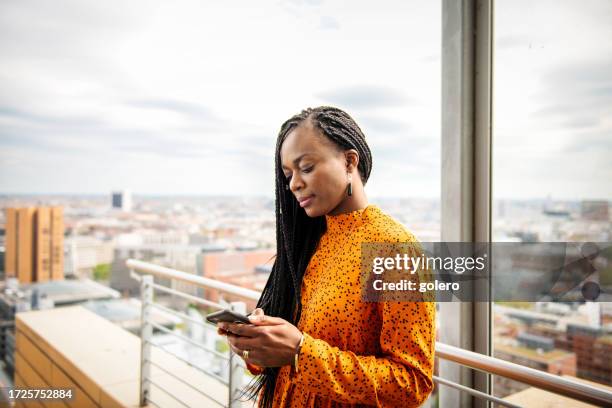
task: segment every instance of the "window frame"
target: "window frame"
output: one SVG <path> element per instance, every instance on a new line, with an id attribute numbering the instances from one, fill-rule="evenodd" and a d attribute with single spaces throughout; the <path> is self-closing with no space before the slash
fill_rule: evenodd
<path id="1" fill-rule="evenodd" d="M 493 17 L 494 0 L 442 0 L 442 59 L 441 190 L 441 240 L 449 242 L 491 242 L 492 192 L 493 55 L 494 22 Z M 443 343 L 459 347 L 486 355 L 491 355 L 491 302 L 457 302 L 440 303 L 440 314 L 444 323 L 439 329 L 439 340 Z M 439 359 L 439 376 L 486 393 L 491 394 L 491 375 L 476 371 Z M 450 407 L 476 406 L 489 407 L 490 403 L 448 387 L 441 387 L 439 391 L 439 406 Z M 474 289 L 491 294 L 490 279 L 485 279 L 484 286 Z"/>

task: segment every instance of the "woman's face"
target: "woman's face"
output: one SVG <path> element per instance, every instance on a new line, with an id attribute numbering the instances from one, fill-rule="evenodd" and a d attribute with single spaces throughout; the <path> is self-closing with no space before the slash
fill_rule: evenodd
<path id="1" fill-rule="evenodd" d="M 309 217 L 316 217 L 331 213 L 334 209 L 340 205 L 346 197 L 347 183 L 347 160 L 345 154 L 307 120 L 289 133 L 281 147 L 280 154 L 282 169 L 291 191 Z"/>

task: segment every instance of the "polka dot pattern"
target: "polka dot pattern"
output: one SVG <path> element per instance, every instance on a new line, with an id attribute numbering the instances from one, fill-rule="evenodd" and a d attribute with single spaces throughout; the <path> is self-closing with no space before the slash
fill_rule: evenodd
<path id="1" fill-rule="evenodd" d="M 277 380 L 274 398 L 274 407 L 353 407 L 366 406 L 389 407 L 416 407 L 424 402 L 433 389 L 434 346 L 435 342 L 435 302 L 391 302 L 367 303 L 362 301 L 360 285 L 360 255 L 362 242 L 416 242 L 416 238 L 399 223 L 375 206 L 371 205 L 364 209 L 336 216 L 326 216 L 327 228 L 305 272 L 302 288 L 302 315 L 297 327 L 304 332 L 305 338 L 300 354 L 298 372 L 294 373 L 290 366 L 282 367 Z"/>

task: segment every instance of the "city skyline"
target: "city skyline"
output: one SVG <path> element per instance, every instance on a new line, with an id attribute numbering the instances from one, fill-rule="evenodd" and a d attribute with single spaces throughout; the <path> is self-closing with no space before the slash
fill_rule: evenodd
<path id="1" fill-rule="evenodd" d="M 127 187 L 137 194 L 186 195 L 274 195 L 273 153 L 276 134 L 282 121 L 306 106 L 333 104 L 347 110 L 364 130 L 373 152 L 373 172 L 365 191 L 372 197 L 440 197 L 440 80 L 441 12 L 439 2 L 385 2 L 374 9 L 369 2 L 351 2 L 351 8 L 334 1 L 245 2 L 235 9 L 222 4 L 184 3 L 180 8 L 162 3 L 136 2 L 130 4 L 65 1 L 52 7 L 43 2 L 31 1 L 0 4 L 0 85 L 5 91 L 0 97 L 0 193 L 27 193 L 102 194 Z M 494 149 L 493 154 L 494 198 L 612 199 L 610 151 L 612 63 L 597 39 L 611 37 L 612 8 L 608 2 L 590 1 L 588 7 L 578 7 L 573 2 L 541 2 L 525 15 L 526 2 L 499 2 L 497 9 Z M 557 28 L 571 21 L 573 25 L 590 27 L 579 35 Z"/>

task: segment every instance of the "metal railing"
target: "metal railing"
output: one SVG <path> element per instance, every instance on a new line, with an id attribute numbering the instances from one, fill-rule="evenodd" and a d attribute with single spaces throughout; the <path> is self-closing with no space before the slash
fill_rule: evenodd
<path id="1" fill-rule="evenodd" d="M 460 348 L 437 342 L 436 347 L 436 354 L 438 358 L 442 358 L 474 369 L 507 378 L 558 394 L 562 395 L 588 403 L 604 406 L 612 406 L 612 392 L 563 377 L 500 359 L 484 355 Z"/>
<path id="2" fill-rule="evenodd" d="M 245 368 L 241 359 L 236 357 L 230 352 L 226 354 L 210 348 L 197 340 L 169 329 L 153 321 L 152 314 L 154 309 L 176 316 L 192 324 L 216 331 L 215 326 L 198 320 L 184 313 L 174 310 L 155 301 L 155 292 L 162 292 L 217 310 L 227 308 L 246 315 L 246 304 L 240 301 L 223 304 L 189 294 L 154 282 L 155 277 L 185 282 L 201 288 L 214 289 L 224 293 L 255 301 L 259 299 L 259 293 L 251 290 L 148 263 L 131 259 L 126 262 L 132 277 L 140 282 L 141 298 L 141 344 L 139 398 L 141 407 L 149 404 L 157 407 L 164 408 L 162 404 L 151 397 L 152 386 L 171 398 L 175 405 L 190 407 L 189 403 L 181 399 L 181 397 L 158 381 L 152 378 L 153 368 L 171 377 L 201 396 L 202 400 L 198 406 L 240 407 L 241 403 L 238 398 L 244 385 L 243 378 Z M 228 390 L 227 403 L 216 398 L 205 390 L 197 388 L 153 358 L 152 347 L 157 347 L 190 366 L 221 382 Z M 202 368 L 160 346 L 153 344 L 153 330 L 172 336 L 179 341 L 198 349 L 229 365 L 228 374 L 226 378 L 214 372 Z"/>
<path id="3" fill-rule="evenodd" d="M 156 328 L 163 331 L 160 326 L 151 321 L 150 310 L 155 307 L 189 320 L 189 316 L 169 309 L 153 301 L 153 290 L 155 289 L 179 296 L 200 304 L 219 309 L 227 307 L 220 304 L 153 283 L 153 276 L 186 282 L 204 288 L 213 289 L 249 300 L 258 301 L 260 293 L 252 290 L 136 260 L 130 259 L 127 264 L 132 276 L 141 281 L 142 310 L 141 349 L 141 374 L 140 397 L 141 405 L 148 403 L 159 406 L 149 398 L 151 385 L 158 385 L 150 379 L 150 367 L 156 364 L 150 361 L 152 328 Z M 436 357 L 457 363 L 463 366 L 524 383 L 528 385 L 584 402 L 604 406 L 612 406 L 612 392 L 583 383 L 496 358 L 469 351 L 442 343 L 436 341 Z M 240 373 L 244 369 L 239 358 L 233 358 L 231 351 L 228 360 L 230 364 L 229 379 L 217 378 L 228 386 L 228 406 L 233 407 L 242 386 Z M 503 406 L 515 408 L 519 406 L 489 394 L 481 392 L 434 375 L 434 380 L 437 384 L 452 387 Z M 245 313 L 245 302 L 233 302 L 230 306 L 233 310 Z M 172 333 L 182 340 L 188 342 L 195 342 L 177 333 Z M 164 390 L 176 400 L 185 405 L 178 397 Z M 141 277 L 133 271 L 145 274 Z M 197 390 L 208 398 L 212 398 L 199 390 Z M 219 352 L 207 350 L 214 355 Z M 222 402 L 214 400 L 218 404 L 223 406 Z M 198 345 L 205 349 L 204 345 Z"/>

